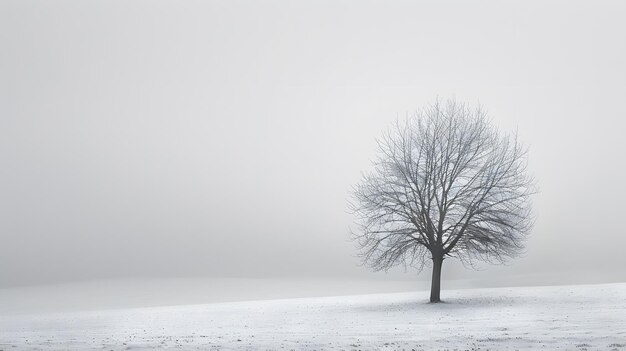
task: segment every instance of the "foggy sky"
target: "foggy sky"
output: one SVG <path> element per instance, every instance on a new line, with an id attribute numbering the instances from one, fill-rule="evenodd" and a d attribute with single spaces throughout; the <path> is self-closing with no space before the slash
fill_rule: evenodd
<path id="1" fill-rule="evenodd" d="M 440 97 L 483 104 L 500 130 L 517 130 L 530 148 L 529 165 L 542 192 L 534 198 L 536 221 L 525 256 L 504 267 L 484 267 L 493 278 L 549 271 L 606 275 L 614 279 L 626 279 L 624 180 L 626 64 L 626 3 L 616 1 L 238 1 L 0 1 L 0 286 L 98 278 L 192 276 L 252 277 L 311 276 L 373 277 L 367 269 L 359 266 L 348 232 L 352 219 L 345 206 L 349 189 L 369 167 L 376 149 L 375 139 L 396 119 Z M 443 278 L 479 275 L 452 265 L 444 267 Z M 415 272 L 394 272 L 387 276 L 415 279 Z"/>

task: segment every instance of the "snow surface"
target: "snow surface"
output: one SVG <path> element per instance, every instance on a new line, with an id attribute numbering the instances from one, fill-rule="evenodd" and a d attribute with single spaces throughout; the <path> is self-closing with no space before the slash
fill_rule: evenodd
<path id="1" fill-rule="evenodd" d="M 427 292 L 419 292 L 218 303 L 212 304 L 34 314 L 5 314 L 0 317 L 0 350 L 80 350 L 91 349 L 114 350 L 150 349 L 219 350 L 235 349 L 250 350 L 476 350 L 556 349 L 575 350 L 626 350 L 626 282 L 618 284 L 449 290 L 441 291 L 446 303 L 427 304 Z"/>

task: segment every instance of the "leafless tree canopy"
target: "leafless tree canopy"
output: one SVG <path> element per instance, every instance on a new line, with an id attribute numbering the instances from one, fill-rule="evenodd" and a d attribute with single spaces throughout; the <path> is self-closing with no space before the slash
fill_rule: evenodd
<path id="1" fill-rule="evenodd" d="M 501 134 L 490 124 L 485 112 L 480 108 L 471 108 L 465 104 L 450 100 L 444 103 L 438 102 L 420 111 L 413 117 L 397 123 L 378 141 L 380 152 L 372 169 L 353 190 L 351 207 L 357 217 L 358 229 L 353 233 L 365 262 L 378 270 L 387 269 L 397 264 L 412 266 L 422 269 L 428 259 L 455 257 L 470 265 L 476 259 L 492 262 L 502 262 L 520 252 L 532 224 L 530 213 L 530 196 L 534 191 L 533 180 L 526 173 L 526 151 L 518 141 L 516 134 Z"/>

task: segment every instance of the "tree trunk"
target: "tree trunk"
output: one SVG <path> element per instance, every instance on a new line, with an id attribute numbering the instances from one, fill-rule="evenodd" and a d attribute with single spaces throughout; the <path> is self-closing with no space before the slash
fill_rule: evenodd
<path id="1" fill-rule="evenodd" d="M 430 302 L 433 303 L 440 302 L 441 273 L 443 258 L 433 257 L 433 265 L 432 278 L 431 287 Z"/>

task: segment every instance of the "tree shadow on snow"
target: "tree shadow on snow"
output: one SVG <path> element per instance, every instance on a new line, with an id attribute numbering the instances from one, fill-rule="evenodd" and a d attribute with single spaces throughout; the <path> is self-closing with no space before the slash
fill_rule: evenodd
<path id="1" fill-rule="evenodd" d="M 428 310 L 428 311 L 441 310 L 443 311 L 465 309 L 490 309 L 494 307 L 502 307 L 526 304 L 528 299 L 523 297 L 495 297 L 491 296 L 487 297 L 475 296 L 463 297 L 445 298 L 440 302 L 432 303 L 427 299 L 417 299 L 402 301 L 388 302 L 380 301 L 367 304 L 362 304 L 355 306 L 355 309 L 365 312 L 398 312 Z"/>

